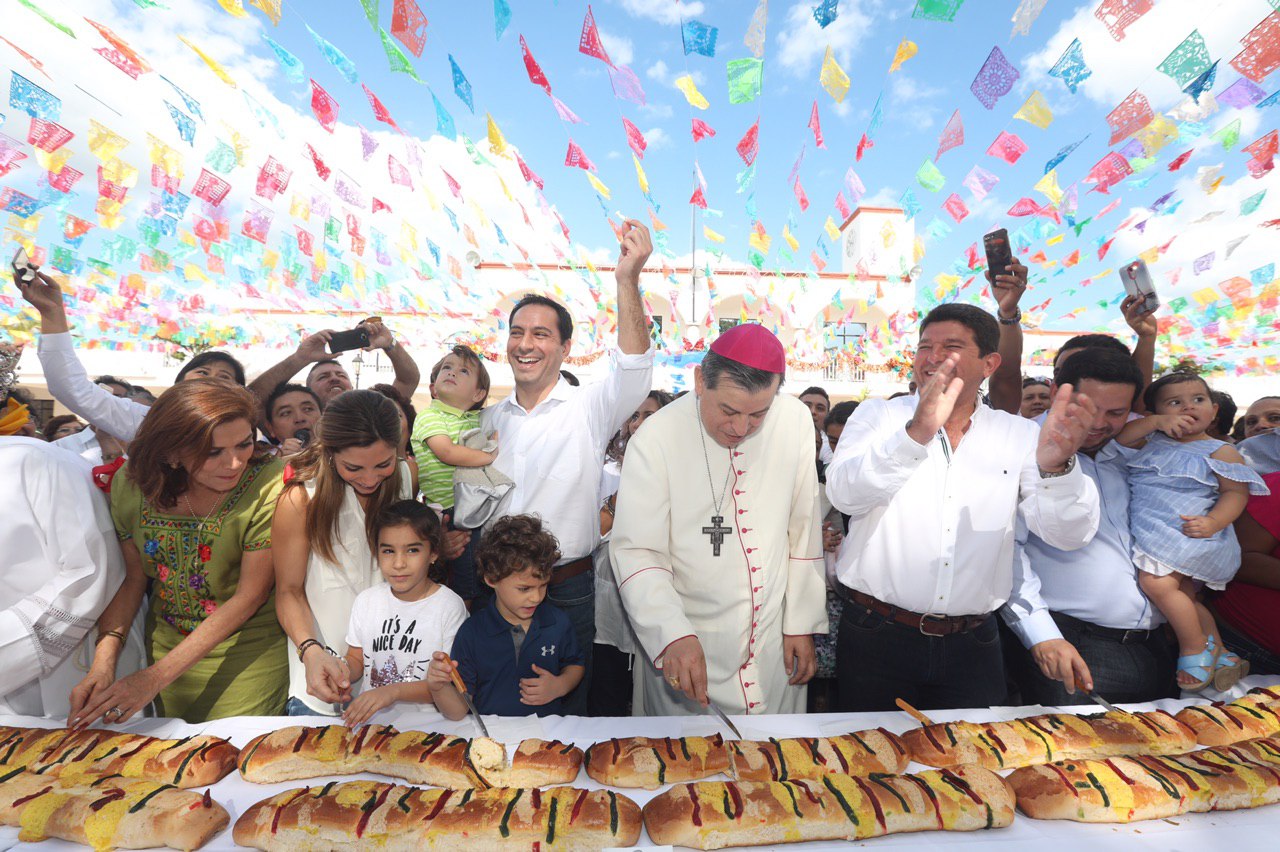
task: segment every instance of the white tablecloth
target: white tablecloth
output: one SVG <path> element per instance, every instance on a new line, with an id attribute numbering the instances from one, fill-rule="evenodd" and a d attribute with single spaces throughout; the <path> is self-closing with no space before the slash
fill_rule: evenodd
<path id="1" fill-rule="evenodd" d="M 937 848 L 1009 844 L 1005 849 L 1068 850 L 1073 852 L 1113 850 L 1241 850 L 1274 848 L 1280 823 L 1280 805 L 1253 810 L 1185 815 L 1177 818 L 1120 825 L 1095 825 L 1061 821 L 1037 821 L 1019 814 L 1009 829 L 973 832 L 931 832 L 890 836 L 862 842 L 887 849 Z M 723 731 L 711 717 L 592 718 L 570 717 L 484 718 L 492 736 L 511 745 L 526 737 L 557 739 L 583 747 L 612 737 L 706 735 Z M 832 735 L 879 726 L 900 733 L 916 726 L 904 712 L 733 717 L 744 738 Z M 178 737 L 203 733 L 224 737 L 240 748 L 259 733 L 296 724 L 330 724 L 333 720 L 320 717 L 237 717 L 195 725 L 172 719 L 136 719 L 120 727 L 126 731 L 164 737 Z M 234 773 L 211 788 L 212 797 L 230 811 L 232 824 L 249 805 L 288 789 L 356 778 L 397 781 L 368 774 L 266 785 L 249 784 Z M 472 721 L 450 722 L 437 713 L 394 707 L 375 716 L 372 722 L 391 724 L 402 730 L 438 731 L 465 736 L 479 735 Z M 1035 706 L 929 712 L 936 721 L 992 721 L 1057 710 L 1091 713 L 1098 707 L 1047 708 Z M 17 828 L 0 827 L 0 849 L 25 849 L 43 852 L 83 851 L 85 847 L 59 841 L 31 844 L 17 842 Z M 1140 710 L 1161 708 L 1173 712 L 1195 701 L 1167 700 L 1150 704 L 1125 705 L 1125 709 Z M 52 720 L 0 715 L 0 724 L 54 727 Z M 799 852 L 844 849 L 850 844 L 817 842 L 790 846 Z M 229 829 L 204 848 L 210 850 L 237 850 Z M 643 806 L 656 792 L 622 789 L 622 793 Z M 1252 678 L 1240 684 L 1247 687 L 1280 685 L 1280 678 Z M 581 772 L 576 786 L 594 789 L 602 787 Z M 652 849 L 647 836 L 642 834 L 640 846 L 626 849 Z M 928 768 L 913 763 L 908 772 Z"/>

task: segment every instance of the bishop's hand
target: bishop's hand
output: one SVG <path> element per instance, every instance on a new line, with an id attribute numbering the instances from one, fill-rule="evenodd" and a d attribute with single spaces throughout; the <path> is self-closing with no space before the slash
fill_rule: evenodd
<path id="1" fill-rule="evenodd" d="M 708 705 L 706 659 L 700 642 L 696 636 L 688 636 L 677 640 L 669 645 L 661 657 L 661 672 L 670 688 L 703 706 Z"/>

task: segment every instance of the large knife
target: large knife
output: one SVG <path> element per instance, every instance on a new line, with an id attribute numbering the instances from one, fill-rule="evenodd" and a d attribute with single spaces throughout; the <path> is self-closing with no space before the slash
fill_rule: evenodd
<path id="1" fill-rule="evenodd" d="M 482 718 L 469 695 L 465 684 L 450 658 L 446 653 L 444 663 L 449 666 L 452 683 L 464 701 L 473 719 L 476 723 L 484 737 L 490 738 L 490 735 Z"/>
<path id="2" fill-rule="evenodd" d="M 708 699 L 708 706 L 728 728 L 738 740 L 742 740 L 743 737 L 729 717 L 713 702 Z"/>
<path id="3" fill-rule="evenodd" d="M 1125 712 L 1120 710 L 1112 704 L 1100 696 L 1095 692 L 1084 689 L 1079 683 L 1076 683 L 1076 689 L 1089 698 L 1110 712 L 1114 712 L 1118 713 Z"/>

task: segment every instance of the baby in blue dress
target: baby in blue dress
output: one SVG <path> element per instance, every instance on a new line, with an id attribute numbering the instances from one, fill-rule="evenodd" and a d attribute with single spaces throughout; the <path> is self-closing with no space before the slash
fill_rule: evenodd
<path id="1" fill-rule="evenodd" d="M 1139 571 L 1139 586 L 1172 625 L 1179 643 L 1178 684 L 1185 691 L 1201 691 L 1211 683 L 1223 691 L 1247 673 L 1247 664 L 1223 649 L 1212 614 L 1197 598 L 1200 586 L 1223 589 L 1239 569 L 1242 554 L 1231 524 L 1243 513 L 1250 494 L 1269 495 L 1267 487 L 1232 446 L 1206 435 L 1218 413 L 1205 380 L 1191 373 L 1176 372 L 1161 377 L 1147 388 L 1143 398 L 1150 416 L 1128 423 L 1116 439 L 1121 445 L 1141 449 L 1129 459 L 1130 515 L 1134 562 Z"/>

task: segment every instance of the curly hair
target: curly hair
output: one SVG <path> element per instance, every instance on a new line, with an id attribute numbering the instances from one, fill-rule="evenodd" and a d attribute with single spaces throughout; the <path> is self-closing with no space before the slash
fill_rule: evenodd
<path id="1" fill-rule="evenodd" d="M 474 554 L 479 574 L 486 582 L 495 583 L 515 573 L 532 570 L 539 579 L 550 579 L 553 567 L 560 558 L 559 546 L 555 537 L 544 529 L 539 518 L 531 515 L 513 515 L 500 518 L 484 535 Z"/>

